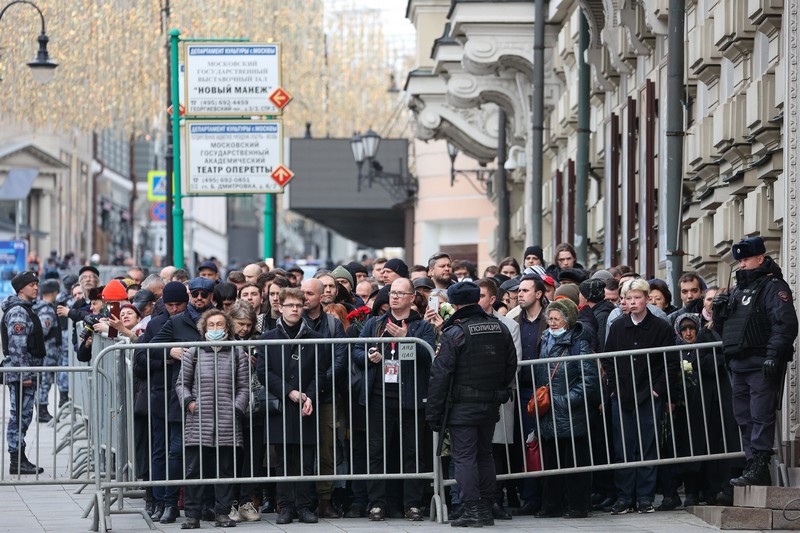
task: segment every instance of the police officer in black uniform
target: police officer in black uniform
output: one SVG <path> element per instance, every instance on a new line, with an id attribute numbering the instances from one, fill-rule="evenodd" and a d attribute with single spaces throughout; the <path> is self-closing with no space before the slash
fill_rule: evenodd
<path id="1" fill-rule="evenodd" d="M 753 236 L 734 245 L 732 252 L 740 267 L 736 274 L 736 289 L 729 295 L 720 295 L 714 299 L 713 316 L 715 327 L 721 334 L 723 341 L 723 351 L 731 373 L 734 415 L 741 431 L 744 450 L 747 458 L 747 465 L 742 476 L 731 479 L 733 486 L 760 485 L 771 486 L 769 466 L 775 435 L 775 415 L 783 384 L 785 365 L 793 358 L 793 344 L 798 332 L 798 322 L 790 288 L 783 278 L 781 270 L 771 257 L 767 255 L 763 239 Z"/>
<path id="2" fill-rule="evenodd" d="M 449 287 L 447 293 L 450 302 L 457 310 L 444 324 L 438 352 L 432 366 L 428 395 L 427 420 L 434 431 L 441 431 L 446 427 L 450 429 L 451 457 L 455 465 L 455 476 L 460 488 L 464 512 L 459 518 L 451 522 L 452 526 L 468 527 L 494 524 L 491 505 L 495 494 L 496 475 L 492 453 L 492 438 L 495 424 L 498 420 L 498 407 L 510 397 L 510 388 L 517 366 L 516 351 L 512 337 L 505 325 L 485 313 L 479 305 L 480 289 L 474 282 L 464 281 Z"/>

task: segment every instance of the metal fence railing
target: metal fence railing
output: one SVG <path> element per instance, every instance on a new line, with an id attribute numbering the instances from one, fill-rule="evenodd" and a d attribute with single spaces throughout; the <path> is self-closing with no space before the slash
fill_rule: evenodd
<path id="1" fill-rule="evenodd" d="M 410 338 L 310 339 L 132 344 L 94 335 L 91 364 L 79 363 L 71 346 L 69 367 L 0 368 L 0 372 L 67 372 L 70 378 L 70 402 L 60 407 L 50 426 L 32 423 L 27 436 L 28 457 L 45 471 L 31 476 L 8 476 L 7 455 L 0 463 L 0 485 L 56 484 L 94 487 L 95 497 L 83 516 L 93 513 L 93 530 L 110 530 L 113 514 L 136 513 L 153 529 L 154 525 L 142 508 L 126 504 L 126 499 L 146 488 L 236 485 L 243 494 L 262 483 L 315 483 L 317 494 L 326 495 L 331 483 L 350 482 L 354 492 L 380 494 L 380 482 L 402 481 L 421 507 L 429 507 L 432 520 L 447 521 L 446 488 L 455 484 L 434 452 L 440 437 L 424 424 L 428 375 L 435 353 L 425 341 Z M 499 408 L 495 454 L 504 465 L 499 482 L 563 474 L 742 458 L 740 435 L 730 411 L 729 384 L 719 342 L 637 351 L 580 355 L 520 362 L 513 400 Z M 528 414 L 527 403 L 535 388 L 549 384 L 553 404 L 548 412 Z M 541 456 L 538 471 L 527 467 L 527 438 L 538 438 L 542 449 L 559 440 L 556 451 Z M 9 387 L 1 387 L 2 427 L 8 426 Z M 180 433 L 178 453 L 168 454 L 170 425 Z M 367 353 L 373 346 L 385 354 L 379 363 L 368 362 Z M 210 449 L 210 461 L 195 461 L 204 448 Z"/>

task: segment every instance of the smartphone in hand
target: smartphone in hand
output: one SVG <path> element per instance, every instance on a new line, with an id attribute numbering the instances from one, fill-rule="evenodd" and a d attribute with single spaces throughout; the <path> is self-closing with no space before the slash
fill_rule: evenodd
<path id="1" fill-rule="evenodd" d="M 110 315 L 118 319 L 120 314 L 121 306 L 119 302 L 111 302 L 108 307 Z M 118 332 L 113 326 L 109 325 L 108 336 L 110 338 L 117 338 Z"/>
<path id="2" fill-rule="evenodd" d="M 432 309 L 433 311 L 438 313 L 439 304 L 440 300 L 438 296 L 432 295 L 428 297 L 428 309 Z"/>

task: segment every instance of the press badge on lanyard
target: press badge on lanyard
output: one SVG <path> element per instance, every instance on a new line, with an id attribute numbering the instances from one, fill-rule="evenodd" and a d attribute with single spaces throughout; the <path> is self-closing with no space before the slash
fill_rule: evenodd
<path id="1" fill-rule="evenodd" d="M 399 383 L 400 361 L 391 359 L 389 360 L 384 360 L 384 383 Z"/>

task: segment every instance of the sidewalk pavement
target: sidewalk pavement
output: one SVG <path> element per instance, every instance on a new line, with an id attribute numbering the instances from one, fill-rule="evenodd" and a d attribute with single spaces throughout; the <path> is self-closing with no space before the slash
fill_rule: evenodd
<path id="1" fill-rule="evenodd" d="M 88 487 L 80 494 L 76 494 L 77 486 L 0 486 L 0 532 L 27 533 L 51 532 L 58 533 L 74 533 L 88 531 L 92 518 L 82 519 L 82 514 L 92 497 L 93 487 Z M 605 513 L 593 513 L 589 518 L 580 520 L 550 519 L 537 519 L 533 517 L 516 517 L 509 521 L 496 521 L 496 525 L 487 530 L 497 533 L 518 533 L 531 531 L 564 532 L 568 531 L 630 533 L 639 532 L 678 532 L 685 533 L 715 531 L 713 527 L 684 511 L 669 511 L 644 515 L 634 514 L 615 516 Z M 320 520 L 320 524 L 301 524 L 296 521 L 291 525 L 276 526 L 274 514 L 263 515 L 262 522 L 241 523 L 234 529 L 216 528 L 209 522 L 201 522 L 201 531 L 253 532 L 272 531 L 296 532 L 301 531 L 322 533 L 335 532 L 365 533 L 370 532 L 392 533 L 411 532 L 438 533 L 460 531 L 447 524 L 438 524 L 429 521 L 411 522 L 400 519 L 373 522 L 363 519 Z M 113 514 L 112 527 L 115 533 L 142 533 L 150 531 L 140 514 Z M 183 517 L 173 524 L 156 524 L 157 531 L 178 533 Z M 143 500 L 130 499 L 125 501 L 126 509 L 143 507 Z"/>

